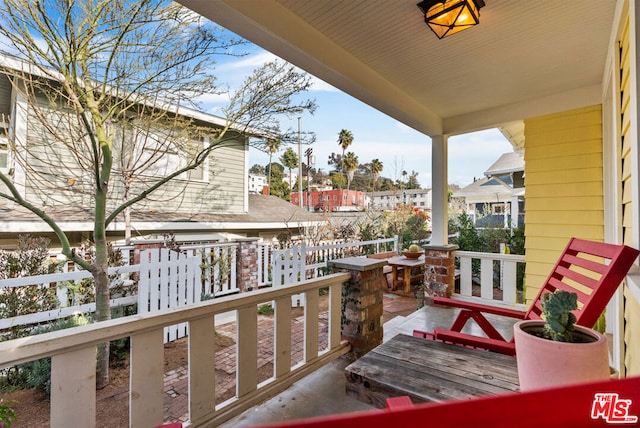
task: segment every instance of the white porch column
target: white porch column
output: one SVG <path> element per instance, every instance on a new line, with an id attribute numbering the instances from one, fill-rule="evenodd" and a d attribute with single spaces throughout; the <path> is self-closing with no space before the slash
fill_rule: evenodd
<path id="1" fill-rule="evenodd" d="M 516 196 L 512 196 L 511 201 L 511 225 L 509 225 L 513 228 L 517 228 L 519 225 L 519 208 L 518 197 Z"/>
<path id="2" fill-rule="evenodd" d="M 440 246 L 448 244 L 448 162 L 448 140 L 447 136 L 442 135 L 432 136 L 432 226 L 431 245 L 435 245 Z"/>

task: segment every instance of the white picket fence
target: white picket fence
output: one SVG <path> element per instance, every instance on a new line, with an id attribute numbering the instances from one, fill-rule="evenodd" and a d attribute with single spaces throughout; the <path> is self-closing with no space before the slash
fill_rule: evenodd
<path id="1" fill-rule="evenodd" d="M 170 250 L 166 248 L 161 249 L 145 250 L 140 253 L 140 277 L 138 293 L 138 313 L 142 314 L 172 308 L 181 307 L 201 301 L 202 291 L 201 269 L 200 267 L 202 258 L 196 255 Z M 166 343 L 188 335 L 188 325 L 187 322 L 164 327 L 164 338 Z"/>
<path id="2" fill-rule="evenodd" d="M 290 285 L 309 279 L 323 276 L 326 272 L 328 261 L 351 256 L 364 256 L 368 247 L 373 246 L 375 252 L 380 252 L 381 246 L 391 245 L 394 251 L 397 251 L 398 239 L 395 237 L 368 241 L 363 241 L 335 243 L 326 243 L 314 246 L 308 246 L 303 242 L 286 249 L 272 251 L 272 283 L 274 287 Z M 304 295 L 293 295 L 292 300 L 292 306 L 304 306 Z"/>

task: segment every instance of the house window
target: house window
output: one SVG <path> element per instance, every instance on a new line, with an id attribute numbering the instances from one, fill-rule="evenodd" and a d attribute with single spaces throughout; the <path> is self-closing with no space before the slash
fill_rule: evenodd
<path id="1" fill-rule="evenodd" d="M 208 137 L 199 137 L 199 138 L 192 140 L 189 145 L 189 154 L 188 154 L 191 159 L 194 159 L 197 154 L 203 150 L 208 142 Z M 196 168 L 188 172 L 188 178 L 191 180 L 203 181 L 205 178 L 205 167 L 207 164 L 206 160 Z"/>
<path id="2" fill-rule="evenodd" d="M 333 200 L 336 201 L 337 199 L 337 195 L 333 195 Z"/>
<path id="3" fill-rule="evenodd" d="M 504 204 L 493 204 L 492 207 L 492 213 L 495 214 L 502 214 L 505 212 L 504 208 Z"/>

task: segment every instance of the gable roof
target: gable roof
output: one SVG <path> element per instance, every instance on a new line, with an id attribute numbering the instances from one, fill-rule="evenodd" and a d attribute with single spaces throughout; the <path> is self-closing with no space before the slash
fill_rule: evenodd
<path id="1" fill-rule="evenodd" d="M 524 171 L 524 157 L 519 153 L 511 152 L 502 154 L 484 173 L 486 177 L 506 175 L 511 173 Z"/>
<path id="2" fill-rule="evenodd" d="M 477 180 L 471 184 L 454 193 L 451 197 L 464 198 L 480 198 L 493 196 L 497 203 L 498 196 L 502 199 L 513 196 L 524 196 L 525 188 L 519 188 L 511 190 L 501 183 L 500 179 L 507 185 L 512 185 L 511 175 L 503 175 L 499 176 L 500 180 L 492 177 L 484 177 Z"/>

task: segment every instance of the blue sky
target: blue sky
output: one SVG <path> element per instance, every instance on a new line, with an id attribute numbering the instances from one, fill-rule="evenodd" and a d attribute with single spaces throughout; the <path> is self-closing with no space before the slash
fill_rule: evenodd
<path id="1" fill-rule="evenodd" d="M 304 113 L 301 117 L 301 130 L 316 133 L 316 141 L 312 146 L 315 157 L 315 167 L 328 172 L 327 158 L 332 152 L 341 153 L 341 149 L 337 142 L 338 135 L 341 129 L 350 130 L 355 138 L 348 151 L 354 151 L 362 164 L 377 158 L 383 162 L 382 176 L 395 180 L 401 178 L 402 170 L 419 172 L 418 180 L 423 187 L 431 187 L 431 142 L 430 138 L 385 115 L 318 79 L 314 78 L 314 84 L 307 96 L 316 100 L 318 107 L 314 115 Z M 497 129 L 493 129 L 449 138 L 449 182 L 463 187 L 473 182 L 474 177 L 480 178 L 501 154 L 513 151 L 510 144 Z M 239 86 L 245 77 L 256 67 L 276 57 L 253 44 L 245 48 L 250 54 L 241 58 L 231 58 L 217 64 L 215 73 L 221 83 L 226 83 L 233 87 Z M 220 114 L 216 107 L 225 102 L 225 96 L 215 96 L 204 101 L 209 113 Z M 249 166 L 256 164 L 267 165 L 268 155 L 253 149 L 250 153 Z M 297 129 L 298 122 L 295 118 L 290 122 L 283 122 L 281 127 Z M 282 153 L 283 149 L 273 157 L 275 162 Z"/>

